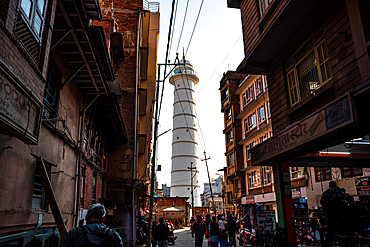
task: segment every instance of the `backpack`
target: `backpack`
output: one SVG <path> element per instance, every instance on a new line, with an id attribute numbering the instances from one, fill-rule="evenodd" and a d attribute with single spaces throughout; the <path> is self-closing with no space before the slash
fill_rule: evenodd
<path id="1" fill-rule="evenodd" d="M 86 226 L 80 226 L 84 234 L 85 240 L 83 247 L 110 247 L 112 243 L 112 233 L 110 229 L 105 227 L 104 231 L 102 231 L 98 229 L 91 230 Z"/>
<path id="2" fill-rule="evenodd" d="M 195 233 L 198 234 L 202 234 L 204 233 L 205 225 L 202 221 L 196 221 L 194 224 L 195 229 Z"/>

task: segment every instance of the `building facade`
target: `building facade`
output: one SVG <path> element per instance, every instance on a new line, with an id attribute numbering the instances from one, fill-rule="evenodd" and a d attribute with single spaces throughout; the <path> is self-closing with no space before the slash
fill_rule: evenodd
<path id="1" fill-rule="evenodd" d="M 109 174 L 108 165 L 111 153 L 117 146 L 127 142 L 127 138 L 116 95 L 109 87 L 115 83 L 104 35 L 100 28 L 87 23 L 91 20 L 97 20 L 101 18 L 100 6 L 84 0 L 78 4 L 67 1 L 15 1 L 4 1 L 1 6 L 0 55 L 0 98 L 1 104 L 0 119 L 0 165 L 6 172 L 1 173 L 1 188 L 0 195 L 3 200 L 0 207 L 0 213 L 3 219 L 0 225 L 0 245 L 25 246 L 56 246 L 64 236 L 67 230 L 77 225 L 81 215 L 80 208 L 85 208 L 105 197 Z"/>
<path id="2" fill-rule="evenodd" d="M 240 204 L 242 195 L 246 193 L 245 180 L 245 176 L 242 170 L 244 168 L 243 149 L 238 143 L 242 140 L 242 136 L 236 133 L 242 133 L 242 127 L 241 120 L 236 118 L 240 111 L 239 96 L 234 94 L 240 84 L 247 75 L 239 74 L 234 71 L 229 71 L 224 74 L 220 82 L 221 104 L 221 112 L 224 113 L 224 128 L 223 132 L 225 135 L 225 144 L 226 150 L 225 154 L 226 158 L 227 166 L 224 170 L 224 176 L 225 190 L 224 194 L 225 198 L 225 209 L 233 211 L 234 204 Z"/>
<path id="3" fill-rule="evenodd" d="M 151 16 L 147 2 L 132 4 L 128 14 L 134 14 L 132 25 L 136 25 L 135 33 L 120 33 L 112 12 L 122 14 L 120 8 L 109 12 L 97 3 L 86 0 L 77 3 L 73 1 L 53 1 L 12 0 L 2 2 L 0 9 L 0 50 L 0 106 L 0 165 L 7 171 L 1 174 L 1 198 L 7 199 L 0 205 L 0 213 L 4 220 L 0 227 L 0 244 L 16 246 L 56 246 L 69 229 L 83 223 L 83 219 L 89 206 L 100 201 L 107 207 L 107 224 L 117 230 L 122 236 L 125 246 L 133 246 L 136 242 L 136 218 L 140 201 L 145 201 L 147 193 L 146 182 L 149 175 L 148 166 L 151 149 L 151 132 L 155 84 L 157 39 L 159 28 L 159 3 Z M 124 83 L 126 79 L 133 83 L 131 88 Z M 123 217 L 126 225 L 119 224 Z M 102 23 L 109 23 L 110 29 Z M 130 64 L 123 68 L 125 61 Z M 123 74 L 130 69 L 132 73 Z M 124 14 L 122 18 L 130 19 Z"/>
<path id="4" fill-rule="evenodd" d="M 124 232 L 124 245 L 131 246 L 136 245 L 136 225 L 137 217 L 145 214 L 148 207 L 150 174 L 150 158 L 152 145 L 151 141 L 153 128 L 152 123 L 154 112 L 155 93 L 156 87 L 157 55 L 159 28 L 159 3 L 140 0 L 130 0 L 128 1 L 101 1 L 100 3 L 103 14 L 102 20 L 93 23 L 102 27 L 107 38 L 107 46 L 111 48 L 112 66 L 113 72 L 116 76 L 119 86 L 114 89 L 117 91 L 121 114 L 124 121 L 128 140 L 126 144 L 118 146 L 111 154 L 111 161 L 109 165 L 112 183 L 107 187 L 107 204 L 118 209 L 112 222 L 120 231 Z"/>
<path id="5" fill-rule="evenodd" d="M 228 6 L 241 10 L 245 57 L 236 70 L 240 73 L 263 74 L 267 76 L 271 109 L 271 119 L 274 136 L 251 149 L 251 166 L 272 165 L 274 170 L 277 205 L 279 220 L 278 227 L 286 229 L 288 233 L 287 241 L 293 243 L 295 239 L 294 226 L 291 219 L 293 216 L 291 192 L 291 184 L 284 174 L 289 174 L 289 166 L 300 164 L 312 165 L 314 159 L 317 166 L 342 167 L 365 167 L 368 156 L 360 157 L 354 153 L 346 157 L 335 158 L 317 154 L 322 150 L 368 135 L 369 131 L 369 113 L 365 106 L 369 104 L 369 92 L 370 66 L 367 42 L 369 41 L 369 7 L 367 2 L 357 1 L 343 1 L 307 2 L 276 1 L 227 0 Z"/>

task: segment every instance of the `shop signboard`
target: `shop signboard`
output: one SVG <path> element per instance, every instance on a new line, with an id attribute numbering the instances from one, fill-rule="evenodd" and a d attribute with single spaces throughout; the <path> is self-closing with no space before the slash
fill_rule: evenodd
<path id="1" fill-rule="evenodd" d="M 0 62 L 0 129 L 15 136 L 26 144 L 37 144 L 38 140 L 41 123 L 41 116 L 43 108 L 42 104 L 26 87 L 23 82 L 8 69 L 6 65 Z"/>
<path id="2" fill-rule="evenodd" d="M 346 93 L 346 95 L 329 104 L 298 122 L 290 126 L 284 131 L 272 137 L 251 149 L 251 163 L 253 166 L 262 164 L 263 163 L 269 163 L 270 159 L 279 155 L 297 150 L 297 156 L 298 154 L 298 149 L 301 145 L 306 144 L 312 141 L 338 129 L 349 125 L 354 122 L 354 115 L 352 107 L 352 101 L 350 95 Z"/>
<path id="3" fill-rule="evenodd" d="M 366 195 L 370 195 L 370 177 L 363 177 L 361 178 L 357 178 L 356 177 L 355 182 L 357 193 L 360 196 Z"/>
<path id="4" fill-rule="evenodd" d="M 246 196 L 241 198 L 241 204 L 253 204 L 255 202 L 254 199 L 254 195 L 248 195 Z"/>
<path id="5" fill-rule="evenodd" d="M 275 215 L 275 211 L 273 210 L 261 210 L 257 211 L 257 224 L 258 228 L 263 230 L 264 231 L 272 231 L 276 230 L 276 224 Z"/>

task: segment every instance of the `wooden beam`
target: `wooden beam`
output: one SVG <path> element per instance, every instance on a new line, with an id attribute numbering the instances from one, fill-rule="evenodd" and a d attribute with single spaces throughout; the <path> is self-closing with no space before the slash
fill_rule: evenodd
<path id="1" fill-rule="evenodd" d="M 50 182 L 49 176 L 48 176 L 44 162 L 42 158 L 39 158 L 37 162 L 39 164 L 38 168 L 40 175 L 41 180 L 45 191 L 46 196 L 51 208 L 54 219 L 58 228 L 61 239 L 63 239 L 67 233 L 67 229 L 63 220 L 62 214 L 59 208 L 57 200 L 56 200 L 54 192 Z"/>
<path id="2" fill-rule="evenodd" d="M 71 75 L 62 83 L 61 88 L 62 89 L 63 89 L 65 85 L 71 81 L 77 74 L 86 64 L 87 63 L 83 63 L 80 67 L 80 68 L 75 71 L 76 72 Z"/>

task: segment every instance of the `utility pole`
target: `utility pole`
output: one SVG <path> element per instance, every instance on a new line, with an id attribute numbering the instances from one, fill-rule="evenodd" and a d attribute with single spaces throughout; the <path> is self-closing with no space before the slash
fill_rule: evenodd
<path id="1" fill-rule="evenodd" d="M 191 216 L 194 216 L 194 203 L 193 188 L 193 172 L 192 174 L 193 169 L 196 169 L 196 167 L 193 168 L 193 162 L 191 162 L 191 167 L 189 167 L 187 168 L 191 170 L 191 194 L 192 200 L 191 198 L 192 202 L 192 211 Z"/>
<path id="2" fill-rule="evenodd" d="M 205 159 L 201 159 L 201 161 L 205 161 L 206 162 L 206 166 L 207 170 L 208 178 L 210 186 L 211 195 L 213 207 L 213 209 L 216 216 L 217 211 L 216 213 L 216 208 L 215 206 L 213 194 L 212 187 L 210 179 L 209 171 L 207 161 L 208 159 L 209 161 L 210 157 L 208 158 L 206 158 L 206 151 L 204 151 L 204 153 Z"/>

